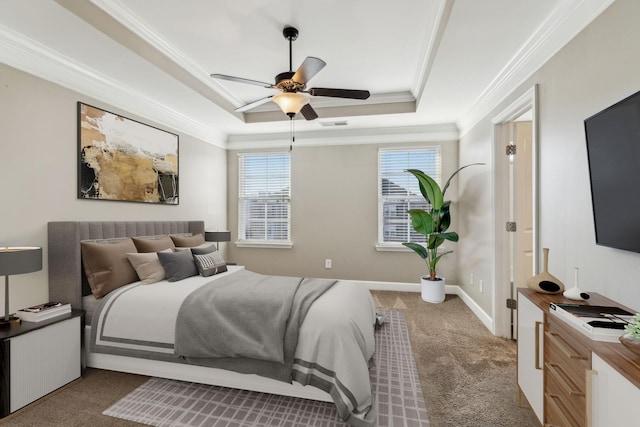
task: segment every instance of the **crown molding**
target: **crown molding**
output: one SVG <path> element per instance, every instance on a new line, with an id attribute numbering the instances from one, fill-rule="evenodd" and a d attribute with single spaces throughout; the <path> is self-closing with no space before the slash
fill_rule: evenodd
<path id="1" fill-rule="evenodd" d="M 561 0 L 549 16 L 506 65 L 496 77 L 474 102 L 470 108 L 456 124 L 460 130 L 460 136 L 464 135 L 486 116 L 519 86 L 529 78 L 563 47 L 616 0 Z"/>
<path id="2" fill-rule="evenodd" d="M 456 142 L 459 138 L 458 128 L 453 124 L 439 124 L 435 125 L 392 127 L 383 128 L 341 129 L 326 129 L 322 131 L 309 131 L 296 133 L 293 147 L 352 145 L 377 144 L 390 144 L 420 142 Z M 289 148 L 291 142 L 289 133 L 272 133 L 256 135 L 230 135 L 227 144 L 227 149 L 232 150 Z"/>
<path id="3" fill-rule="evenodd" d="M 119 81 L 114 80 L 99 72 L 76 62 L 55 51 L 0 24 L 0 61 L 15 68 L 82 94 L 175 130 L 192 136 L 225 149 L 225 144 L 227 136 L 216 129 L 202 124 L 168 107 L 149 98 L 134 88 L 125 86 Z"/>

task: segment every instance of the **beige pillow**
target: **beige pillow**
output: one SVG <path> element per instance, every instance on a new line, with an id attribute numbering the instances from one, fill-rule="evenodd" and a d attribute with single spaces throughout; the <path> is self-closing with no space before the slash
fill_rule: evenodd
<path id="1" fill-rule="evenodd" d="M 128 238 L 123 240 L 111 243 L 81 242 L 81 247 L 82 259 L 86 276 L 93 294 L 96 298 L 100 298 L 117 288 L 139 280 L 135 270 L 129 261 L 126 254 L 137 251 L 132 239 Z"/>
<path id="2" fill-rule="evenodd" d="M 139 253 L 146 253 L 162 251 L 166 249 L 173 249 L 175 246 L 172 239 L 168 236 L 164 236 L 160 238 L 144 238 L 136 237 L 132 238 L 133 242 Z"/>
<path id="3" fill-rule="evenodd" d="M 205 243 L 204 236 L 202 233 L 196 235 L 190 236 L 184 236 L 170 235 L 170 239 L 171 238 L 176 247 L 194 247 Z"/>
<path id="4" fill-rule="evenodd" d="M 151 284 L 165 279 L 166 277 L 164 269 L 161 264 L 156 252 L 150 253 L 127 253 L 126 255 L 129 261 L 135 270 L 142 284 Z M 171 252 L 171 249 L 166 249 L 159 252 Z"/>

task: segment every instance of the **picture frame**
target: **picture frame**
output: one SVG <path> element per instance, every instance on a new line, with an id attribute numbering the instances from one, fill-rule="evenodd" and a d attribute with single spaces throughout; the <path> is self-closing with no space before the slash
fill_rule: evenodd
<path id="1" fill-rule="evenodd" d="M 120 201 L 172 205 L 179 205 L 179 136 L 172 133 L 78 101 L 77 107 L 78 117 L 78 166 L 77 199 L 86 199 Z"/>

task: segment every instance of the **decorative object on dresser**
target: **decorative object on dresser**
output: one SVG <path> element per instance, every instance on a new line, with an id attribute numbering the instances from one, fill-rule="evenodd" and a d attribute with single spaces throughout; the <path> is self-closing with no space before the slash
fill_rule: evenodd
<path id="1" fill-rule="evenodd" d="M 219 244 L 221 242 L 227 242 L 231 241 L 231 231 L 217 231 L 211 232 L 205 231 L 205 241 L 212 242 L 216 242 L 216 247 L 218 250 L 220 249 Z"/>
<path id="2" fill-rule="evenodd" d="M 622 335 L 619 339 L 622 344 L 635 353 L 640 354 L 640 313 L 636 313 L 633 317 L 627 324 L 625 328 L 626 333 Z"/>
<path id="3" fill-rule="evenodd" d="M 541 293 L 553 294 L 562 293 L 565 288 L 563 283 L 553 275 L 549 274 L 548 269 L 548 257 L 549 251 L 548 247 L 543 249 L 544 259 L 544 267 L 543 272 L 536 275 L 528 279 L 526 283 L 527 287 Z"/>
<path id="4" fill-rule="evenodd" d="M 71 305 L 58 302 L 49 302 L 47 303 L 38 305 L 22 309 L 17 311 L 16 315 L 24 321 L 34 322 L 38 322 L 71 312 Z"/>
<path id="5" fill-rule="evenodd" d="M 78 102 L 78 179 L 77 198 L 82 199 L 111 200 L 176 205 L 179 201 L 178 194 L 179 137 L 175 134 L 153 127 L 95 107 Z"/>
<path id="6" fill-rule="evenodd" d="M 14 322 L 19 322 L 20 318 L 9 314 L 9 275 L 14 275 L 35 272 L 42 269 L 42 247 L 5 247 L 0 249 L 0 275 L 5 275 L 5 313 L 4 318 L 0 319 L 0 327 L 5 327 Z"/>
<path id="7" fill-rule="evenodd" d="M 579 288 L 578 281 L 579 269 L 575 268 L 574 282 L 574 286 L 565 290 L 563 293 L 564 297 L 575 300 L 587 300 L 591 297 L 588 293 L 584 292 Z"/>
<path id="8" fill-rule="evenodd" d="M 462 167 L 455 171 L 449 178 L 442 189 L 436 181 L 422 171 L 415 169 L 406 170 L 418 179 L 420 191 L 428 204 L 428 210 L 412 209 L 408 211 L 411 217 L 413 230 L 426 237 L 425 245 L 415 242 L 407 242 L 401 243 L 406 247 L 410 248 L 424 260 L 427 266 L 429 275 L 421 277 L 421 294 L 424 301 L 435 303 L 442 303 L 445 298 L 445 278 L 437 277 L 436 268 L 442 256 L 454 252 L 450 251 L 438 253 L 439 247 L 447 240 L 456 242 L 460 239 L 456 232 L 447 231 L 451 223 L 450 201 L 445 201 L 444 197 L 452 179 L 462 170 L 472 165 L 483 165 L 483 163 L 474 163 Z"/>
<path id="9" fill-rule="evenodd" d="M 618 342 L 618 338 L 624 333 L 624 329 L 630 319 L 631 320 L 632 314 L 626 310 L 613 306 L 603 306 L 566 303 L 551 303 L 549 312 L 593 340 L 599 341 Z"/>

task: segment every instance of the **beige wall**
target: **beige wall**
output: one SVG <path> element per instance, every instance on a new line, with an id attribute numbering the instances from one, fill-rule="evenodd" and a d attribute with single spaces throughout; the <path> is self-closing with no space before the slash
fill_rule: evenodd
<path id="1" fill-rule="evenodd" d="M 167 220 L 204 219 L 207 228 L 226 228 L 226 157 L 225 150 L 185 135 L 180 135 L 179 155 L 180 204 L 176 206 L 151 205 L 136 203 L 84 200 L 76 200 L 77 142 L 77 123 L 76 102 L 81 101 L 163 129 L 163 126 L 132 114 L 124 109 L 116 108 L 4 65 L 0 63 L 0 202 L 2 206 L 0 217 L 0 245 L 27 245 L 42 246 L 44 250 L 43 271 L 10 277 L 10 311 L 48 301 L 47 256 L 47 222 L 69 220 Z M 4 292 L 0 292 L 0 306 L 4 307 Z"/>
<path id="2" fill-rule="evenodd" d="M 491 119 L 536 83 L 539 90 L 539 123 L 540 247 L 550 247 L 549 271 L 567 285 L 573 285 L 574 267 L 580 268 L 580 286 L 583 290 L 601 293 L 640 311 L 640 254 L 596 246 L 592 216 L 586 148 L 583 120 L 640 89 L 640 26 L 636 25 L 640 17 L 640 2 L 633 0 L 618 0 L 514 92 L 489 115 L 460 139 L 460 163 L 477 158 L 479 153 L 493 152 Z M 477 205 L 468 206 L 461 204 L 461 218 L 473 219 L 473 222 L 460 224 L 460 229 L 471 237 L 460 244 L 460 262 L 465 263 L 470 256 L 474 265 L 481 266 L 492 286 L 496 285 L 492 270 L 495 260 L 491 247 L 495 230 L 492 224 L 493 184 L 490 177 L 479 175 L 481 193 L 475 196 L 486 210 L 478 211 Z M 493 308 L 490 298 L 464 286 L 488 314 Z M 466 182 L 467 176 L 461 182 L 461 199 L 468 202 L 469 187 L 477 183 Z M 637 183 L 629 187 L 629 197 L 637 197 Z"/>
<path id="3" fill-rule="evenodd" d="M 286 275 L 394 282 L 419 283 L 419 278 L 426 270 L 424 262 L 413 252 L 377 252 L 375 248 L 377 240 L 377 157 L 379 145 L 362 145 L 295 147 L 292 152 L 292 228 L 291 235 L 293 249 L 239 248 L 229 243 L 229 259 L 253 270 L 265 274 Z M 230 151 L 228 155 L 229 189 L 229 224 L 233 240 L 237 238 L 238 151 Z M 392 145 L 400 147 L 442 145 L 443 175 L 445 179 L 456 169 L 458 151 L 457 142 L 427 143 L 417 143 Z M 441 263 L 441 273 L 451 284 L 456 282 L 455 253 L 445 257 Z M 324 269 L 324 259 L 332 259 L 332 269 Z M 457 192 L 453 186 L 446 194 L 453 196 Z M 451 243 L 449 247 L 455 251 L 455 244 Z"/>

